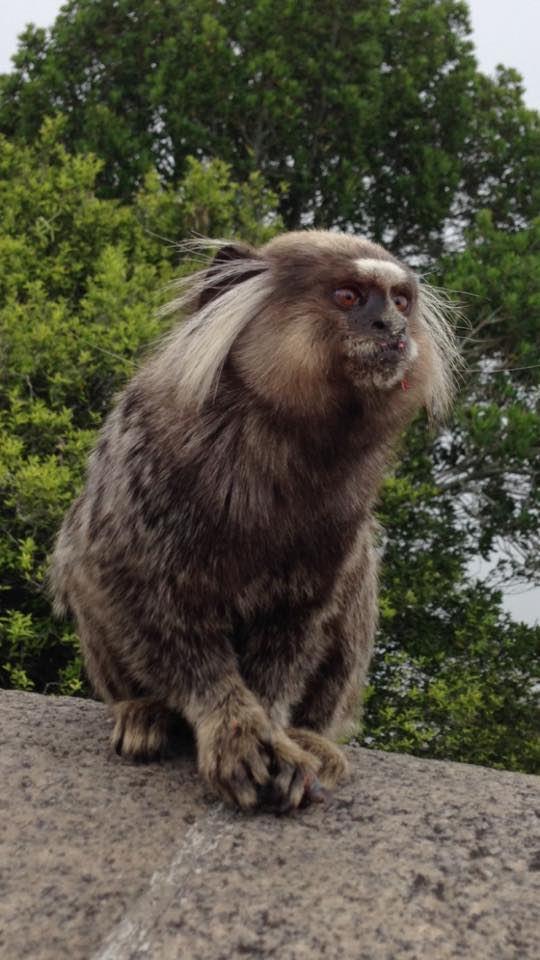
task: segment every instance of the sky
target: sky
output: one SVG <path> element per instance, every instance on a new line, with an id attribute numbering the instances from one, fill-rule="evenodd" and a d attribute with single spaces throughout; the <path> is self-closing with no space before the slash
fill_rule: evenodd
<path id="1" fill-rule="evenodd" d="M 525 101 L 529 107 L 540 110 L 540 57 L 538 51 L 538 38 L 540 34 L 540 0 L 474 0 L 469 0 L 475 46 L 480 69 L 491 75 L 498 63 L 514 67 L 524 76 Z M 18 35 L 29 21 L 44 28 L 52 24 L 61 5 L 57 0 L 4 0 L 0 5 L 0 73 L 9 71 L 11 67 L 10 57 L 16 51 Z M 515 618 L 533 622 L 537 620 L 540 607 L 540 590 L 505 595 L 505 606 Z"/>
<path id="2" fill-rule="evenodd" d="M 473 34 L 480 66 L 484 72 L 491 74 L 498 63 L 517 68 L 525 79 L 526 101 L 529 106 L 540 110 L 540 57 L 538 53 L 538 38 L 540 34 L 540 0 L 481 0 L 468 0 L 472 18 Z M 10 70 L 10 58 L 16 49 L 17 37 L 29 21 L 44 28 L 51 25 L 61 5 L 57 0 L 4 0 L 0 4 L 0 73 Z"/>

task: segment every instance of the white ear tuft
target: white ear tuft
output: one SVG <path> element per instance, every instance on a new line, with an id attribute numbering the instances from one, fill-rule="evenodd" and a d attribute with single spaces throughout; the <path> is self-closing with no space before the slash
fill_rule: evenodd
<path id="1" fill-rule="evenodd" d="M 272 291 L 268 264 L 256 254 L 249 256 L 249 248 L 242 248 L 237 258 L 217 256 L 200 271 L 174 282 L 178 294 L 160 310 L 160 315 L 186 312 L 189 318 L 166 337 L 160 355 L 161 370 L 168 369 L 186 400 L 198 408 L 202 405 L 216 385 L 221 371 L 233 344 L 239 334 L 260 310 Z M 222 241 L 194 241 L 182 246 L 190 252 L 210 246 L 229 251 L 235 246 Z"/>
<path id="2" fill-rule="evenodd" d="M 434 357 L 431 386 L 427 404 L 429 416 L 436 420 L 444 419 L 451 407 L 458 375 L 462 362 L 454 332 L 454 326 L 460 314 L 459 307 L 448 292 L 424 282 L 419 283 L 419 314 L 420 320 L 431 341 Z"/>

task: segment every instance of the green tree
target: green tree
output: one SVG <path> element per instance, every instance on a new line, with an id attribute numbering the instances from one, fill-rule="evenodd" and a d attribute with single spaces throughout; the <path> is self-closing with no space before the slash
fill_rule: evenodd
<path id="1" fill-rule="evenodd" d="M 196 0 L 140 0 L 73 0 L 64 6 L 51 32 L 27 28 L 11 73 L 0 82 L 0 247 L 0 493 L 6 505 L 0 529 L 2 684 L 77 692 L 81 683 L 74 633 L 52 622 L 41 588 L 46 553 L 66 505 L 82 482 L 85 457 L 115 389 L 129 376 L 144 346 L 161 332 L 153 312 L 164 284 L 184 266 L 176 242 L 191 232 L 263 240 L 284 223 L 347 227 L 382 240 L 402 255 L 415 254 L 438 281 L 456 291 L 465 315 L 459 330 L 467 362 L 453 420 L 439 435 L 430 435 L 419 420 L 405 439 L 399 468 L 385 489 L 380 511 L 388 534 L 382 575 L 381 632 L 366 709 L 365 741 L 378 746 L 533 771 L 540 768 L 538 735 L 539 630 L 509 621 L 496 589 L 470 579 L 472 558 L 497 559 L 498 585 L 512 579 L 538 583 L 539 476 L 540 192 L 540 118 L 524 106 L 521 83 L 515 71 L 500 68 L 493 81 L 478 73 L 470 40 L 467 5 L 454 0 L 360 0 L 351 7 L 342 3 Z"/>
<path id="2" fill-rule="evenodd" d="M 128 378 L 142 349 L 162 331 L 154 313 L 164 283 L 181 269 L 178 247 L 161 239 L 181 236 L 193 229 L 263 240 L 280 226 L 272 212 L 277 200 L 256 176 L 246 184 L 234 183 L 225 164 L 190 161 L 186 177 L 177 190 L 161 187 L 158 176 L 150 174 L 132 206 L 96 197 L 94 186 L 100 163 L 91 156 L 70 156 L 58 142 L 58 123 L 47 124 L 34 147 L 23 147 L 0 139 L 0 334 L 3 350 L 0 371 L 0 495 L 5 506 L 0 534 L 2 598 L 0 621 L 0 683 L 21 688 L 72 693 L 85 692 L 73 627 L 53 621 L 43 587 L 46 558 L 64 511 L 81 484 L 88 450 L 116 389 Z M 433 443 L 420 422 L 410 433 L 400 469 L 387 483 L 381 511 L 388 535 L 383 570 L 380 636 L 366 708 L 364 741 L 374 746 L 527 770 L 539 769 L 535 718 L 535 686 L 539 631 L 512 623 L 501 612 L 499 594 L 469 582 L 466 563 L 479 551 L 475 525 L 463 521 L 458 495 L 443 483 L 452 431 Z M 477 243 L 500 243 L 502 258 L 519 236 L 502 236 L 487 223 Z M 448 262 L 458 277 L 475 261 L 474 249 Z M 500 331 L 525 349 L 530 329 L 509 333 L 503 317 Z M 483 287 L 487 317 L 499 302 L 502 289 L 494 280 L 491 304 Z M 477 480 L 473 477 L 462 484 L 465 494 Z M 485 252 L 486 265 L 493 261 L 495 252 Z"/>
<path id="3" fill-rule="evenodd" d="M 439 484 L 444 493 L 458 505 L 462 524 L 467 528 L 474 549 L 486 559 L 494 551 L 500 552 L 500 573 L 504 578 L 540 582 L 540 366 L 540 219 L 533 220 L 527 228 L 515 233 L 496 229 L 490 211 L 478 216 L 477 226 L 468 235 L 465 251 L 442 262 L 441 269 L 445 284 L 468 293 L 462 297 L 469 325 L 464 331 L 464 351 L 469 364 L 452 431 L 436 447 Z"/>
<path id="4" fill-rule="evenodd" d="M 452 422 L 439 436 L 430 439 L 419 422 L 409 433 L 404 457 L 395 478 L 388 481 L 380 511 L 387 534 L 384 562 L 380 637 L 366 709 L 365 734 L 369 742 L 381 747 L 535 772 L 540 771 L 540 628 L 514 623 L 502 612 L 500 591 L 471 579 L 471 562 L 480 556 L 493 565 L 490 579 L 500 587 L 512 583 L 540 585 L 539 543 L 540 515 L 540 220 L 534 220 L 522 231 L 497 230 L 491 212 L 484 211 L 466 237 L 466 248 L 440 262 L 439 279 L 449 287 L 460 292 L 464 316 L 461 328 L 466 366 Z"/>
<path id="5" fill-rule="evenodd" d="M 49 32 L 30 27 L 22 34 L 13 72 L 0 82 L 0 131 L 31 143 L 46 115 L 58 111 L 65 117 L 64 142 L 72 151 L 93 152 L 104 161 L 99 180 L 102 195 L 130 198 L 142 183 L 146 171 L 154 165 L 163 181 L 176 183 L 185 175 L 187 158 L 219 158 L 229 163 L 235 178 L 243 181 L 255 170 L 280 194 L 280 209 L 286 225 L 345 226 L 383 241 L 402 253 L 438 253 L 448 232 L 448 221 L 469 225 L 480 208 L 493 200 L 496 224 L 515 227 L 537 210 L 540 197 L 540 129 L 537 115 L 524 109 L 518 75 L 504 71 L 494 82 L 478 74 L 472 49 L 467 4 L 457 0 L 357 0 L 352 6 L 339 0 L 219 2 L 215 0 L 69 0 Z"/>
<path id="6" fill-rule="evenodd" d="M 80 692 L 82 683 L 77 644 L 72 628 L 53 621 L 43 587 L 46 559 L 65 510 L 82 484 L 86 457 L 115 392 L 133 372 L 136 358 L 163 331 L 154 311 L 165 295 L 162 286 L 178 272 L 180 256 L 177 244 L 161 238 L 184 238 L 193 230 L 236 235 L 261 242 L 280 226 L 273 210 L 278 199 L 267 191 L 257 174 L 241 185 L 232 180 L 228 166 L 219 160 L 205 166 L 191 159 L 178 189 L 162 188 L 156 175 L 150 173 L 131 207 L 95 196 L 95 182 L 101 163 L 90 155 L 70 156 L 58 142 L 59 122 L 47 122 L 34 147 L 21 147 L 0 137 L 0 457 L 0 499 L 3 505 L 0 533 L 0 684 L 58 692 Z"/>
<path id="7" fill-rule="evenodd" d="M 380 510 L 386 537 L 381 583 L 381 623 L 365 709 L 363 736 L 368 746 L 537 773 L 540 769 L 540 734 L 538 699 L 540 676 L 540 628 L 514 623 L 501 607 L 501 592 L 471 580 L 468 564 L 478 554 L 478 537 L 465 521 L 459 498 L 444 489 L 438 479 L 439 465 L 426 440 L 425 431 L 417 425 L 410 436 L 406 456 L 395 477 L 387 481 Z M 470 496 L 475 484 L 471 480 L 462 492 Z"/>

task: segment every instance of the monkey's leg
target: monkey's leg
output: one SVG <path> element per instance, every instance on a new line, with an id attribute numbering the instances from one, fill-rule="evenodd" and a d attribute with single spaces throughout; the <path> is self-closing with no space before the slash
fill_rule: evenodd
<path id="1" fill-rule="evenodd" d="M 325 737 L 311 730 L 290 727 L 286 731 L 289 737 L 305 750 L 318 759 L 321 765 L 317 775 L 322 786 L 331 789 L 338 783 L 347 779 L 349 775 L 349 764 L 343 752 L 340 748 Z"/>
<path id="2" fill-rule="evenodd" d="M 117 753 L 127 759 L 142 762 L 160 759 L 163 755 L 168 744 L 173 715 L 163 704 L 150 698 L 143 698 L 116 702 L 111 706 L 115 722 L 112 738 L 112 744 Z"/>
<path id="3" fill-rule="evenodd" d="M 282 728 L 268 715 L 254 693 L 248 689 L 239 672 L 236 655 L 228 639 L 229 621 L 211 604 L 201 603 L 198 591 L 194 590 L 195 606 L 183 587 L 176 593 L 172 587 L 166 604 L 156 604 L 155 597 L 160 593 L 149 579 L 142 579 L 137 569 L 121 562 L 107 568 L 108 581 L 104 589 L 96 577 L 86 588 L 85 605 L 93 615 L 87 620 L 86 651 L 100 689 L 115 706 L 115 745 L 124 756 L 148 758 L 161 752 L 168 732 L 168 714 L 180 715 L 191 727 L 196 738 L 199 770 L 205 779 L 225 798 L 248 810 L 267 803 L 283 811 L 299 807 L 315 778 L 319 762 L 288 737 Z"/>
<path id="4" fill-rule="evenodd" d="M 306 688 L 306 678 L 311 671 L 314 657 L 322 655 L 328 642 L 321 632 L 310 630 L 310 610 L 303 611 L 291 603 L 289 611 L 284 603 L 281 608 L 278 631 L 270 635 L 271 625 L 257 631 L 251 630 L 246 640 L 241 659 L 241 671 L 247 685 L 256 695 L 276 724 L 284 727 L 288 737 L 309 754 L 318 767 L 317 779 L 306 792 L 305 801 L 317 802 L 325 799 L 321 787 L 332 787 L 347 775 L 348 765 L 345 756 L 339 748 L 321 735 L 308 729 L 300 729 L 290 726 L 291 716 L 291 703 L 298 702 Z M 337 691 L 332 691 L 330 711 L 333 715 L 336 698 L 340 696 L 343 684 L 341 678 Z"/>
<path id="5" fill-rule="evenodd" d="M 124 676 L 144 693 L 144 699 L 127 698 L 113 706 L 116 722 L 114 737 L 116 747 L 125 757 L 148 758 L 162 752 L 170 727 L 171 715 L 181 716 L 191 727 L 196 739 L 199 770 L 205 779 L 226 799 L 246 810 L 268 804 L 283 811 L 299 807 L 315 778 L 319 760 L 306 752 L 272 721 L 255 695 L 247 688 L 240 675 L 235 654 L 225 634 L 225 625 L 213 611 L 203 620 L 199 604 L 193 611 L 183 592 L 163 609 L 143 606 L 144 591 L 140 589 L 141 609 L 128 611 L 123 606 L 118 617 L 112 605 L 108 609 L 110 643 Z"/>
<path id="6" fill-rule="evenodd" d="M 96 610 L 80 592 L 73 595 L 72 606 L 76 617 L 79 636 L 87 675 L 93 690 L 105 703 L 135 699 L 140 693 L 140 688 L 132 682 L 126 670 L 122 666 L 111 642 L 111 627 L 105 612 Z"/>
<path id="7" fill-rule="evenodd" d="M 299 807 L 304 800 L 317 800 L 311 794 L 316 778 L 319 762 L 315 756 L 307 752 L 271 721 L 261 705 L 247 688 L 236 687 L 211 709 L 203 707 L 200 717 L 193 717 L 197 740 L 200 772 L 226 799 L 231 800 L 244 809 L 252 809 L 258 806 L 269 806 L 282 813 Z"/>
<path id="8" fill-rule="evenodd" d="M 292 717 L 293 729 L 288 730 L 289 735 L 321 761 L 319 777 L 324 786 L 330 787 L 348 775 L 348 764 L 344 754 L 332 740 L 353 732 L 358 726 L 360 718 L 361 696 L 370 661 L 377 621 L 376 561 L 373 552 L 366 548 L 361 568 L 351 568 L 338 586 L 337 601 L 332 608 L 332 615 L 320 624 L 326 647 L 326 653 L 306 686 L 300 702 L 294 708 Z"/>
<path id="9" fill-rule="evenodd" d="M 111 739 L 113 746 L 117 753 L 127 759 L 143 762 L 159 759 L 164 754 L 168 741 L 173 714 L 160 702 L 141 695 L 141 686 L 134 682 L 121 662 L 110 635 L 111 627 L 107 617 L 95 612 L 77 598 L 74 605 L 77 612 L 78 627 L 87 673 L 94 690 L 111 708 L 115 723 Z"/>
<path id="10" fill-rule="evenodd" d="M 330 742 L 355 732 L 359 724 L 361 712 L 361 698 L 369 664 L 373 640 L 375 617 L 366 631 L 351 630 L 351 622 L 345 617 L 332 622 L 332 642 L 326 655 L 308 681 L 302 697 L 292 710 L 291 725 L 302 732 L 312 731 Z"/>
<path id="11" fill-rule="evenodd" d="M 345 703 L 350 689 L 358 689 L 360 682 L 358 678 L 359 652 L 355 637 L 351 636 L 348 620 L 349 610 L 340 610 L 338 616 L 333 603 L 331 617 L 319 624 L 310 624 L 309 613 L 302 619 L 302 613 L 291 604 L 289 618 L 284 604 L 280 609 L 279 634 L 272 643 L 263 630 L 250 632 L 241 661 L 241 670 L 247 685 L 256 695 L 276 722 L 283 725 L 289 737 L 318 761 L 318 778 L 323 786 L 330 788 L 347 776 L 348 764 L 343 752 L 329 739 L 336 725 L 350 709 Z M 313 671 L 313 661 L 319 663 Z"/>
<path id="12" fill-rule="evenodd" d="M 344 753 L 332 740 L 340 736 L 351 723 L 352 718 L 359 708 L 362 681 L 360 665 L 363 659 L 360 655 L 361 648 L 356 650 L 344 635 L 330 650 L 328 654 L 308 683 L 301 702 L 293 709 L 292 726 L 287 729 L 287 734 L 306 750 L 318 758 L 321 765 L 317 776 L 324 787 L 331 788 L 348 777 L 349 767 Z"/>

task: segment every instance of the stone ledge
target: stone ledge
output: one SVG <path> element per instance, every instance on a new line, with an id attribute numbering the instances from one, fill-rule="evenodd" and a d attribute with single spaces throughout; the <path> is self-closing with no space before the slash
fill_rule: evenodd
<path id="1" fill-rule="evenodd" d="M 0 692 L 0 794 L 2 845 L 0 884 L 0 957 L 4 960 L 143 960 L 228 960 L 235 957 L 342 960 L 446 960 L 451 957 L 472 960 L 537 960 L 540 923 L 540 778 L 351 748 L 352 782 L 337 792 L 329 805 L 309 809 L 293 817 L 243 816 L 208 798 L 189 759 L 181 758 L 160 765 L 136 766 L 120 761 L 107 746 L 110 727 L 104 706 L 95 702 L 11 692 Z"/>

